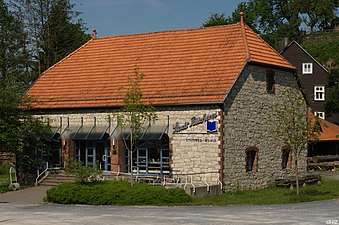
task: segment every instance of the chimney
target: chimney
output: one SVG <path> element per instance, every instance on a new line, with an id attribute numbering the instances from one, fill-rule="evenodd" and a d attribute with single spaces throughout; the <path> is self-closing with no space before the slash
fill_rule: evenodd
<path id="1" fill-rule="evenodd" d="M 93 29 L 92 38 L 93 39 L 97 39 L 97 33 L 96 29 Z"/>
<path id="2" fill-rule="evenodd" d="M 279 51 L 282 51 L 289 43 L 289 37 L 285 37 L 287 36 L 283 37 L 282 38 L 280 41 L 279 46 Z"/>
<path id="3" fill-rule="evenodd" d="M 243 23 L 244 23 L 244 12 L 240 12 L 240 22 Z"/>

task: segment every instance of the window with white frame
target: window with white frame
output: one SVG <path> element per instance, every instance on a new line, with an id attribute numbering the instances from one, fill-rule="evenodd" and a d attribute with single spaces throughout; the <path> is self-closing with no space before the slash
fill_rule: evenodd
<path id="1" fill-rule="evenodd" d="M 324 101 L 325 99 L 325 87 L 323 86 L 314 86 L 314 100 L 317 101 Z"/>
<path id="2" fill-rule="evenodd" d="M 305 74 L 312 74 L 313 72 L 313 64 L 311 63 L 302 63 L 302 73 Z"/>
<path id="3" fill-rule="evenodd" d="M 317 118 L 318 117 L 322 119 L 325 119 L 325 112 L 314 112 L 314 114 Z"/>

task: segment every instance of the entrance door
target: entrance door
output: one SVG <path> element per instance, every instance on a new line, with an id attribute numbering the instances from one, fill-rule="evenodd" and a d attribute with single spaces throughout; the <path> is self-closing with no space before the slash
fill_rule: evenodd
<path id="1" fill-rule="evenodd" d="M 96 158 L 95 155 L 96 157 L 96 152 L 95 143 L 93 142 L 88 141 L 87 143 L 86 141 L 86 159 L 85 163 L 86 167 L 89 163 L 92 163 L 92 165 L 95 165 Z"/>
<path id="2" fill-rule="evenodd" d="M 96 147 L 96 160 L 99 164 L 99 168 L 100 170 L 109 171 L 111 170 L 111 166 L 110 164 L 111 160 L 110 156 L 110 152 L 109 150 L 107 141 L 103 141 L 105 142 L 97 142 L 95 143 Z"/>

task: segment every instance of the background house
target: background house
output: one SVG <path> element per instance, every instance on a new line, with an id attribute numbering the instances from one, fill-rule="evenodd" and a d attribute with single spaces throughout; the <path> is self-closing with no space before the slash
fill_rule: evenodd
<path id="1" fill-rule="evenodd" d="M 302 87 L 305 93 L 313 114 L 318 117 L 339 125 L 339 115 L 337 114 L 330 116 L 326 115 L 324 105 L 327 97 L 326 92 L 326 86 L 328 77 L 328 73 L 327 69 L 323 66 L 316 60 L 300 45 L 295 41 L 291 41 L 281 52 L 282 56 L 283 56 L 296 67 L 299 75 L 299 80 Z"/>

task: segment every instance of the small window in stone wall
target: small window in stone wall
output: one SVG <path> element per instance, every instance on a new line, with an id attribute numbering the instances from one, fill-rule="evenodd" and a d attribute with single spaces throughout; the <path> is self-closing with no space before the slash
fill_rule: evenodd
<path id="1" fill-rule="evenodd" d="M 275 82 L 274 75 L 275 77 L 275 72 L 271 70 L 268 70 L 266 73 L 266 89 L 267 93 L 274 94 L 275 92 Z"/>
<path id="2" fill-rule="evenodd" d="M 246 167 L 245 165 L 246 172 L 253 171 L 257 171 L 258 169 L 258 148 L 253 146 L 251 146 L 245 149 L 246 157 Z"/>
<path id="3" fill-rule="evenodd" d="M 281 162 L 282 169 L 291 169 L 291 151 L 288 147 L 284 146 L 282 149 L 282 155 L 281 153 L 282 163 Z"/>

